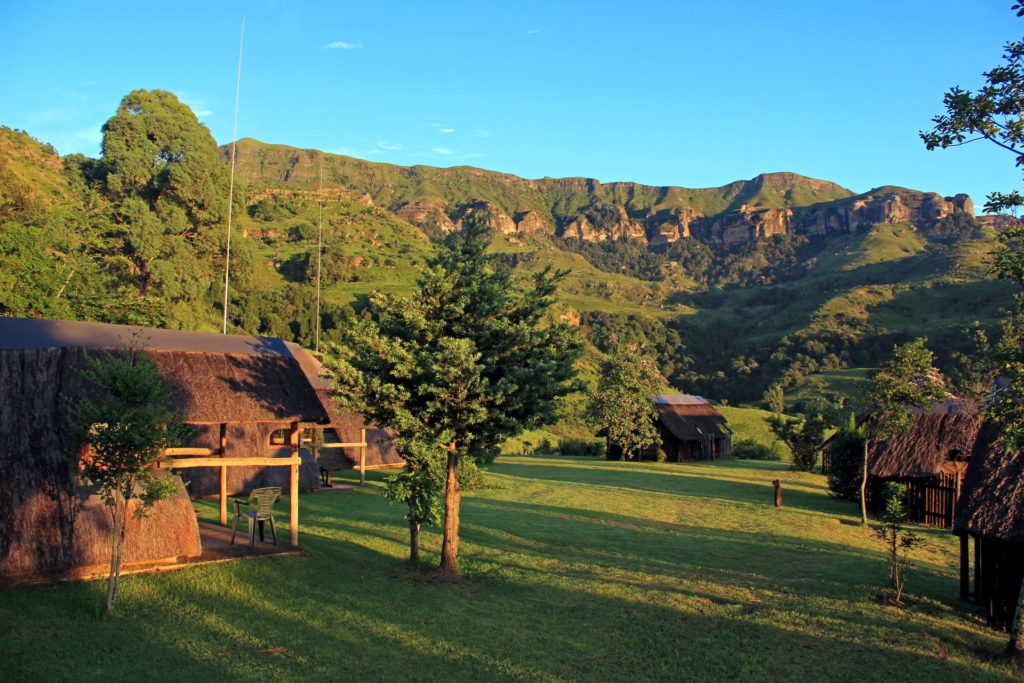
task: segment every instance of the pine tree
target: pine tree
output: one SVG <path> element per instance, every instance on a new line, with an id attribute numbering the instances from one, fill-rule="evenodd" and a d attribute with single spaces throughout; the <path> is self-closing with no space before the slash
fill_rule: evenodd
<path id="1" fill-rule="evenodd" d="M 502 441 L 526 429 L 553 421 L 557 399 L 578 388 L 573 365 L 582 346 L 572 328 L 547 318 L 558 282 L 567 274 L 546 269 L 534 275 L 528 286 L 521 287 L 487 250 L 490 241 L 485 224 L 471 222 L 460 232 L 451 234 L 435 252 L 412 298 L 374 294 L 363 317 L 344 327 L 341 344 L 334 348 L 328 364 L 336 375 L 337 393 L 341 400 L 378 423 L 397 430 L 396 444 L 406 463 L 403 485 L 395 485 L 409 501 L 411 535 L 429 517 L 430 497 L 444 491 L 444 536 L 440 569 L 444 578 L 457 578 L 461 492 L 459 474 L 462 461 L 492 462 Z M 443 463 L 443 483 L 428 473 L 437 463 Z"/>

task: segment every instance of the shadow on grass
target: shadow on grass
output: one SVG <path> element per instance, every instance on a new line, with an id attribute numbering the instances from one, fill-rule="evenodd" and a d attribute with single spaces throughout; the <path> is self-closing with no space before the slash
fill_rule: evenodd
<path id="1" fill-rule="evenodd" d="M 90 604 L 101 601 L 102 585 L 92 584 L 0 593 L 0 624 L 4 624 L 5 676 L 26 680 L 99 679 L 180 680 L 187 677 L 402 681 L 609 680 L 858 680 L 881 677 L 893 680 L 1003 680 L 1007 669 L 977 656 L 992 642 L 953 619 L 873 605 L 864 595 L 881 565 L 876 556 L 825 540 L 795 538 L 784 534 L 653 521 L 627 515 L 476 495 L 464 500 L 464 562 L 471 576 L 461 584 L 446 584 L 402 564 L 406 531 L 402 505 L 384 506 L 375 488 L 302 498 L 304 556 L 253 560 L 126 580 L 119 617 L 97 620 Z M 437 533 L 424 535 L 428 559 L 436 558 Z"/>
<path id="2" fill-rule="evenodd" d="M 770 479 L 782 479 L 784 507 L 798 509 L 833 516 L 849 516 L 857 513 L 854 504 L 828 496 L 823 487 L 810 485 L 804 480 L 812 475 L 793 472 L 778 464 L 753 461 L 724 461 L 720 463 L 678 464 L 620 463 L 582 459 L 565 465 L 549 459 L 534 465 L 508 459 L 493 468 L 493 473 L 533 480 L 571 483 L 592 486 L 604 486 L 650 493 L 728 501 L 757 506 L 773 507 L 774 503 L 774 490 Z M 753 475 L 737 475 L 736 469 L 764 472 L 763 478 Z"/>

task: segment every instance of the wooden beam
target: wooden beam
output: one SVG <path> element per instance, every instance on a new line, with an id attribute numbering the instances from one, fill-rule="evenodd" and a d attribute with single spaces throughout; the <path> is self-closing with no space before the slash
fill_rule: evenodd
<path id="1" fill-rule="evenodd" d="M 361 429 L 360 439 L 362 443 L 359 449 L 359 461 L 360 483 L 361 486 L 365 484 L 365 472 L 366 468 L 365 463 L 365 456 L 366 428 Z"/>
<path id="2" fill-rule="evenodd" d="M 218 456 L 222 455 L 224 444 L 224 439 L 222 435 L 221 446 L 219 449 L 191 447 L 171 448 L 165 449 L 162 453 L 163 456 Z M 222 428 L 227 426 L 222 424 Z"/>
<path id="3" fill-rule="evenodd" d="M 219 469 L 219 513 L 221 525 L 226 526 L 228 514 L 227 509 L 227 467 L 221 466 Z M 227 432 L 227 424 L 223 422 L 220 426 L 219 441 L 220 458 L 223 460 L 226 454 Z"/>
<path id="4" fill-rule="evenodd" d="M 298 546 L 299 516 L 299 461 L 299 449 L 301 438 L 301 430 L 299 422 L 294 422 L 291 426 L 289 441 L 291 449 L 291 458 L 294 462 L 290 467 L 290 486 L 289 490 L 290 506 L 290 542 L 292 546 Z"/>
<path id="5" fill-rule="evenodd" d="M 362 442 L 326 442 L 318 446 L 321 448 L 334 448 L 357 447 L 366 447 L 368 444 L 364 441 Z"/>
<path id="6" fill-rule="evenodd" d="M 264 457 L 222 458 L 171 458 L 156 462 L 155 467 L 164 468 L 211 467 L 218 467 L 222 468 L 244 466 L 287 466 L 301 464 L 301 459 L 297 456 L 284 458 Z"/>

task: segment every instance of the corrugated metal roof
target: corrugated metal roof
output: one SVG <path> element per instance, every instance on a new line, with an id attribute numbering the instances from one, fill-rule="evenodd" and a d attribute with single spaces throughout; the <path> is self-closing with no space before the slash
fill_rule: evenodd
<path id="1" fill-rule="evenodd" d="M 683 405 L 710 405 L 709 401 L 699 396 L 693 395 L 687 395 L 677 394 L 673 395 L 665 394 L 660 394 L 655 397 L 655 404 Z"/>

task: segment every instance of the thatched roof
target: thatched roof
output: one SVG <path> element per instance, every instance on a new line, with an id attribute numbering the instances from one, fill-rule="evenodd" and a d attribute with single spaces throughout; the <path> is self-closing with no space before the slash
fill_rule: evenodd
<path id="1" fill-rule="evenodd" d="M 143 344 L 145 354 L 156 363 L 165 379 L 177 388 L 176 406 L 189 422 L 205 423 L 232 422 L 327 421 L 326 412 L 314 392 L 303 365 L 309 363 L 304 350 L 277 339 L 153 329 L 140 327 L 66 321 L 0 318 L 0 354 L 21 366 L 22 381 L 28 385 L 73 379 L 66 370 L 83 367 L 85 354 L 96 354 L 102 351 L 123 353 L 126 345 L 134 341 Z M 34 392 L 26 387 L 26 393 L 10 398 L 20 401 Z"/>
<path id="2" fill-rule="evenodd" d="M 90 560 L 90 543 L 102 535 L 92 531 L 91 513 L 79 501 L 80 488 L 69 458 L 78 447 L 69 425 L 70 402 L 89 395 L 97 390 L 77 370 L 84 366 L 86 354 L 125 353 L 124 348 L 140 330 L 146 353 L 180 392 L 175 399 L 186 420 L 198 423 L 324 421 L 328 418 L 299 362 L 287 345 L 280 340 L 172 331 L 78 322 L 0 318 L 0 480 L 3 484 L 0 513 L 0 574 L 23 571 L 46 571 L 78 566 Z M 169 509 L 152 518 L 153 526 L 178 537 Z M 183 555 L 182 550 L 156 540 L 139 553 L 164 552 Z M 175 519 L 195 527 L 194 515 L 186 501 Z"/>
<path id="3" fill-rule="evenodd" d="M 705 399 L 699 396 L 683 395 L 658 395 L 653 402 L 661 424 L 680 440 L 704 439 L 709 435 L 722 436 L 729 433 L 725 418 Z"/>
<path id="4" fill-rule="evenodd" d="M 983 419 L 975 402 L 962 399 L 948 399 L 941 402 L 933 402 L 931 412 L 925 413 L 921 408 L 912 408 L 913 426 L 909 431 L 898 434 L 885 441 L 869 441 L 869 475 L 883 478 L 894 477 L 928 477 L 935 476 L 949 468 L 951 463 L 962 463 L 969 459 Z"/>
<path id="5" fill-rule="evenodd" d="M 1024 544 L 1024 452 L 1006 453 L 997 443 L 999 428 L 991 423 L 985 423 L 978 435 L 967 471 L 954 524 L 954 531 L 972 533 L 988 539 Z"/>
<path id="6" fill-rule="evenodd" d="M 948 415 L 919 415 L 914 417 L 914 427 L 907 432 L 899 434 L 887 440 L 869 442 L 869 474 L 878 477 L 928 477 L 938 475 L 949 463 L 964 462 L 970 458 L 976 437 L 983 420 L 981 415 Z"/>

